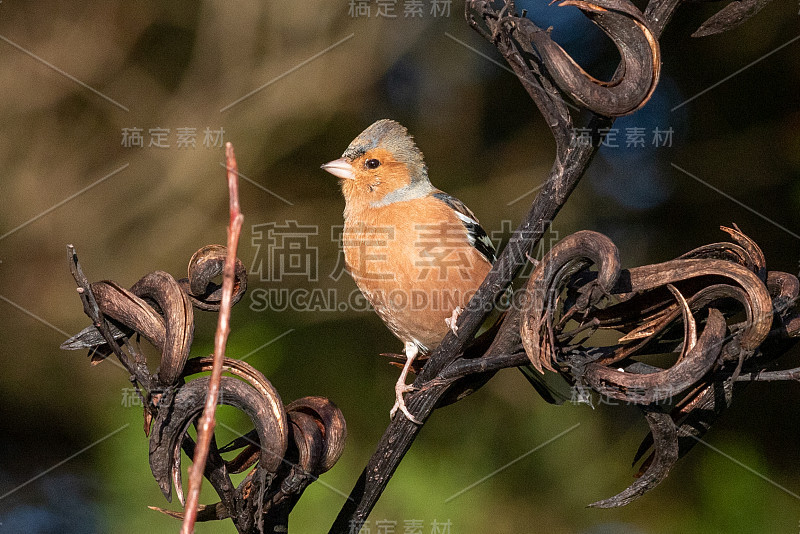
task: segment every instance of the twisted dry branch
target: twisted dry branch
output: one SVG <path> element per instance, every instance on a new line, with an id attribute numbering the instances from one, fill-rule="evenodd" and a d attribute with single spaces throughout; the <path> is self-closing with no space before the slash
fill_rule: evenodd
<path id="1" fill-rule="evenodd" d="M 128 371 L 144 402 L 145 434 L 149 436 L 150 468 L 167 501 L 171 502 L 174 487 L 184 513 L 153 508 L 184 521 L 184 530 L 192 531 L 194 522 L 230 518 L 240 533 L 288 528 L 288 515 L 307 486 L 336 463 L 343 450 L 346 433 L 345 419 L 335 405 L 323 397 L 306 397 L 284 406 L 276 390 L 262 373 L 242 361 L 224 357 L 225 335 L 215 337 L 215 357 L 189 358 L 194 329 L 194 309 L 220 312 L 224 332 L 232 305 L 241 299 L 247 287 L 246 270 L 231 248 L 211 244 L 198 250 L 190 259 L 188 278 L 177 280 L 163 270 L 147 274 L 127 290 L 111 280 L 89 284 L 78 261 L 74 247 L 68 246 L 70 264 L 85 310 L 94 324 L 63 343 L 64 350 L 89 349 L 93 364 L 114 353 Z M 218 404 L 229 404 L 247 414 L 256 429 L 219 449 L 213 436 L 213 413 L 197 421 L 208 409 L 210 402 L 213 409 Z M 199 475 L 208 479 L 221 499 L 218 504 L 198 506 L 199 482 L 190 479 Z M 241 220 L 236 192 L 232 186 L 229 244 L 237 242 Z M 161 354 L 157 371 L 151 372 L 137 342 L 141 336 Z M 189 499 L 185 502 L 181 477 L 181 449 L 194 459 L 190 472 Z M 228 146 L 229 182 L 236 180 L 232 149 Z M 249 471 L 240 485 L 234 487 L 229 474 Z M 197 427 L 197 445 L 187 432 L 193 424 Z M 213 374 L 185 382 L 193 374 L 209 371 Z M 234 458 L 227 460 L 221 455 L 239 451 Z M 223 274 L 222 288 L 213 280 Z"/>
<path id="2" fill-rule="evenodd" d="M 683 406 L 677 425 L 651 403 L 665 396 L 651 391 L 666 381 L 676 382 L 667 389 L 676 395 L 698 383 L 685 404 L 712 405 L 712 414 L 723 410 L 718 395 L 720 374 L 728 373 L 727 385 L 733 382 L 745 363 L 761 353 L 768 360 L 787 348 L 788 334 L 798 329 L 790 320 L 778 326 L 783 340 L 773 348 L 771 335 L 764 339 L 766 292 L 755 283 L 761 271 L 750 271 L 735 260 L 729 264 L 739 278 L 721 275 L 710 259 L 685 279 L 675 278 L 672 291 L 665 285 L 651 287 L 650 297 L 637 297 L 638 285 L 647 284 L 653 271 L 615 271 L 615 278 L 607 274 L 603 264 L 588 286 L 573 286 L 569 293 L 579 292 L 556 319 L 553 306 L 567 304 L 552 292 L 526 292 L 519 300 L 538 301 L 524 313 L 513 307 L 494 330 L 494 339 L 477 341 L 472 338 L 526 262 L 527 252 L 533 250 L 588 166 L 602 138 L 602 132 L 613 124 L 613 117 L 633 112 L 646 103 L 656 86 L 661 70 L 658 39 L 682 0 L 650 0 L 643 15 L 627 0 L 569 0 L 560 4 L 577 6 L 610 37 L 620 52 L 621 62 L 610 82 L 602 82 L 587 75 L 540 27 L 515 10 L 513 1 L 466 0 L 465 11 L 468 24 L 497 48 L 539 109 L 556 141 L 555 162 L 529 211 L 457 323 L 457 334 L 449 333 L 416 376 L 415 391 L 406 398 L 406 406 L 423 424 L 434 409 L 476 390 L 501 368 L 529 363 L 555 368 L 574 384 L 610 387 L 619 397 L 642 387 L 651 392 L 638 398 L 656 441 L 656 450 L 643 477 L 619 496 L 595 505 L 619 507 L 661 482 L 686 446 L 681 438 L 708 421 L 697 421 L 699 412 Z M 346 533 L 363 524 L 422 427 L 404 418 L 392 420 L 329 532 Z M 683 342 L 671 339 L 674 320 L 681 316 L 688 326 L 699 309 L 707 310 L 700 321 L 706 323 L 699 347 L 685 347 L 676 371 L 650 370 L 658 373 L 653 377 L 622 378 L 605 370 L 611 362 L 647 369 L 633 358 L 649 346 L 681 346 Z M 575 334 L 590 331 L 606 319 L 605 329 L 615 320 L 622 337 L 620 347 L 563 348 L 564 325 L 583 315 Z M 721 311 L 709 306 L 720 301 L 728 306 L 739 303 L 748 315 L 748 324 L 725 327 L 737 333 L 720 346 Z M 544 265 L 530 282 L 551 288 L 550 276 L 560 279 L 584 268 L 593 255 L 577 257 L 571 265 Z M 695 251 L 696 255 L 715 254 L 728 261 L 737 255 L 763 267 L 763 256 L 755 258 L 754 243 L 736 242 L 721 250 L 711 245 L 709 251 Z M 586 127 L 591 143 L 577 142 L 567 99 L 593 113 Z M 604 317 L 597 305 L 613 296 L 624 315 Z M 726 19 L 717 26 L 719 32 L 734 27 L 736 21 Z M 648 323 L 631 322 L 639 314 L 646 314 Z M 789 375 L 758 375 L 768 379 L 781 379 Z M 737 361 L 733 371 L 726 367 L 731 359 Z M 686 333 L 695 337 L 695 329 L 687 326 Z M 528 335 L 520 335 L 520 325 L 524 325 Z M 591 239 L 587 244 L 608 245 Z M 690 264 L 668 266 L 677 270 Z M 613 264 L 609 255 L 600 258 Z"/>

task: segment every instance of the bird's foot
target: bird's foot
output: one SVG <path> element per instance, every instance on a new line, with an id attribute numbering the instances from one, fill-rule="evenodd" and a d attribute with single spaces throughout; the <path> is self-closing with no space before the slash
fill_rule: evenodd
<path id="1" fill-rule="evenodd" d="M 451 317 L 445 319 L 446 324 L 456 336 L 458 331 L 457 321 L 460 315 L 464 310 L 458 305 L 452 312 Z"/>
<path id="2" fill-rule="evenodd" d="M 414 423 L 420 425 L 423 423 L 415 418 L 409 411 L 406 406 L 404 399 L 404 394 L 418 389 L 412 385 L 403 383 L 399 381 L 395 386 L 396 400 L 390 412 L 390 419 L 393 419 L 398 410 L 409 420 Z"/>

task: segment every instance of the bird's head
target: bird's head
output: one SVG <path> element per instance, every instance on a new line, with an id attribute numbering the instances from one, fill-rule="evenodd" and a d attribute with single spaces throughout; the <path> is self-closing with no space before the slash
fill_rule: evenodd
<path id="1" fill-rule="evenodd" d="M 417 147 L 405 127 L 392 120 L 383 119 L 374 123 L 353 140 L 340 158 L 322 165 L 323 169 L 340 178 L 343 192 L 346 201 L 345 216 L 356 211 L 373 208 L 379 208 L 391 203 L 419 198 L 433 190 L 428 178 L 422 152 Z"/>

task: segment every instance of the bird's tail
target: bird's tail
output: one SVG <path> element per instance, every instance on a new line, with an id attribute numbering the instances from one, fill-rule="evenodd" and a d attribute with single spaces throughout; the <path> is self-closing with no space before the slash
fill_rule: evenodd
<path id="1" fill-rule="evenodd" d="M 519 369 L 528 382 L 532 385 L 539 395 L 548 403 L 559 405 L 572 398 L 571 392 L 567 392 L 563 391 L 567 386 L 566 382 L 559 376 L 554 373 L 548 373 L 554 376 L 554 380 L 548 380 L 547 376 L 537 371 L 532 365 L 528 365 L 520 366 Z M 554 382 L 558 380 L 557 384 Z"/>

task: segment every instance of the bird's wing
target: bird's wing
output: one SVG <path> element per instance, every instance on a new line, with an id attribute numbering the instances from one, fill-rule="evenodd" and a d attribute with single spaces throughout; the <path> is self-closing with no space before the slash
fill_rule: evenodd
<path id="1" fill-rule="evenodd" d="M 458 199 L 444 192 L 438 191 L 432 194 L 433 197 L 443 202 L 451 208 L 464 225 L 467 231 L 469 243 L 481 253 L 483 257 L 493 264 L 496 260 L 496 250 L 491 240 L 474 215 L 465 204 Z"/>
<path id="2" fill-rule="evenodd" d="M 496 261 L 496 250 L 491 240 L 474 215 L 465 204 L 458 199 L 444 192 L 436 191 L 432 196 L 448 205 L 462 222 L 467 230 L 469 243 L 475 248 L 492 264 Z M 555 386 L 555 382 L 563 385 L 563 381 L 556 379 L 552 386 L 543 374 L 538 372 L 531 365 L 519 366 L 520 371 L 546 402 L 553 404 L 561 404 L 572 397 L 563 392 L 563 387 L 559 388 Z M 512 288 L 508 286 L 507 292 L 510 296 Z"/>

